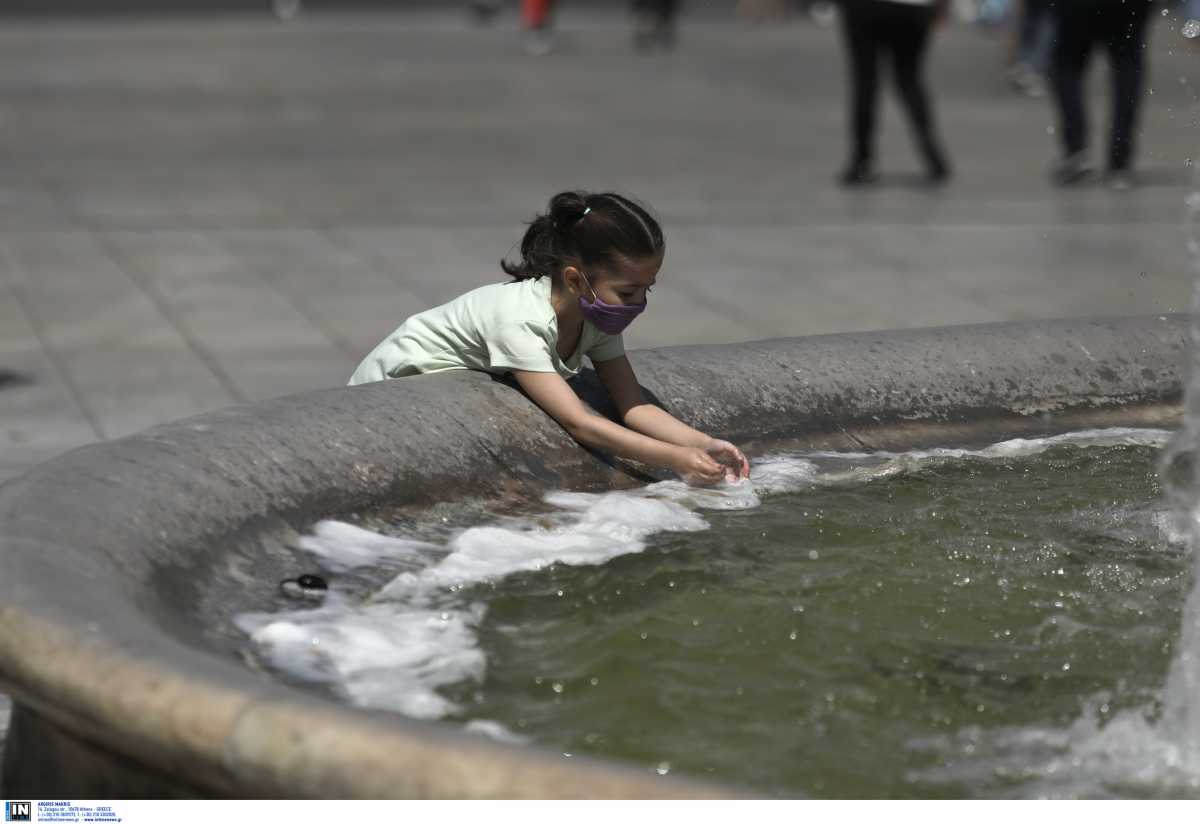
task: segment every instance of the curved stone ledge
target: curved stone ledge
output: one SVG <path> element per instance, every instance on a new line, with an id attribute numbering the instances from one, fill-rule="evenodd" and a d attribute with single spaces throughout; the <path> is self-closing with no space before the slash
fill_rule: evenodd
<path id="1" fill-rule="evenodd" d="M 197 628 L 198 590 L 220 584 L 236 599 L 273 585 L 269 546 L 325 517 L 386 506 L 417 506 L 472 497 L 535 496 L 553 487 L 599 487 L 637 483 L 646 475 L 580 448 L 512 386 L 482 374 L 459 372 L 305 394 L 203 415 L 69 453 L 0 488 L 0 683 L 16 703 L 3 774 L 7 795 L 102 797 L 196 795 L 288 797 L 696 797 L 729 794 L 721 788 L 649 775 L 639 770 L 494 743 L 441 726 L 345 707 L 280 684 L 246 667 Z M 782 445 L 859 449 L 973 442 L 1107 425 L 1172 426 L 1179 418 L 1188 319 L 1166 317 L 1014 324 L 773 340 L 735 345 L 668 348 L 631 353 L 639 378 L 652 397 L 690 424 L 742 443 L 752 455 Z M 584 375 L 578 391 L 601 412 L 608 407 L 593 375 Z"/>

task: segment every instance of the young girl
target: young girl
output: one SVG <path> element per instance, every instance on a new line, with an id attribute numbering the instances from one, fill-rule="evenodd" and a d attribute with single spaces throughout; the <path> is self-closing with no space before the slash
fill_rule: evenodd
<path id="1" fill-rule="evenodd" d="M 662 229 L 641 205 L 614 193 L 565 192 L 552 197 L 547 214 L 537 216 L 523 236 L 520 263 L 500 262 L 513 282 L 480 287 L 448 303 L 409 318 L 362 361 L 350 381 L 350 385 L 450 369 L 476 369 L 498 374 L 511 373 L 523 391 L 581 444 L 675 472 L 694 485 L 749 477 L 749 464 L 737 446 L 699 432 L 646 401 L 624 351 L 621 333 L 646 307 L 646 297 L 655 283 L 665 253 Z M 624 426 L 589 412 L 565 381 L 578 374 L 584 354 L 590 358 L 614 402 Z"/>

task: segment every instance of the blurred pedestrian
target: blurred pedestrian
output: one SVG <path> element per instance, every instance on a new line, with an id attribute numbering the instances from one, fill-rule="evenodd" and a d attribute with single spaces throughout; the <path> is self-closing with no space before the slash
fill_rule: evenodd
<path id="1" fill-rule="evenodd" d="M 552 18 L 554 7 L 554 0 L 522 0 L 521 10 L 525 51 L 532 56 L 544 56 L 553 51 L 554 46 L 552 28 Z"/>
<path id="2" fill-rule="evenodd" d="M 1070 185 L 1086 179 L 1092 172 L 1088 157 L 1089 128 L 1084 96 L 1084 79 L 1093 48 L 1102 43 L 1112 64 L 1112 122 L 1107 161 L 1107 179 L 1114 188 L 1125 189 L 1131 186 L 1137 121 L 1144 88 L 1144 60 L 1150 8 L 1153 0 L 1054 0 L 1056 32 L 1053 51 L 1052 79 L 1059 111 L 1062 157 L 1053 170 L 1052 179 L 1060 185 Z"/>
<path id="3" fill-rule="evenodd" d="M 1051 10 L 1052 0 L 1019 0 L 1020 6 L 1015 29 L 1012 58 L 1007 78 L 1014 89 L 1031 97 L 1041 97 L 1045 94 L 1043 86 L 1049 65 L 1051 43 L 1053 38 L 1053 26 Z"/>
<path id="4" fill-rule="evenodd" d="M 479 25 L 486 25 L 491 24 L 502 8 L 500 0 L 469 0 L 468 7 L 472 19 Z"/>
<path id="5" fill-rule="evenodd" d="M 635 50 L 644 51 L 656 48 L 671 49 L 676 43 L 676 17 L 678 9 L 678 0 L 631 0 L 634 18 L 634 35 L 633 39 Z"/>
<path id="6" fill-rule="evenodd" d="M 933 110 L 923 77 L 927 49 L 935 23 L 946 14 L 947 0 L 843 0 L 843 33 L 850 64 L 851 84 L 850 123 L 852 149 L 848 164 L 840 178 L 843 185 L 854 186 L 875 181 L 874 155 L 880 62 L 885 52 L 890 54 L 897 91 L 909 119 L 917 147 L 925 164 L 930 183 L 942 183 L 950 177 L 950 168 L 937 134 Z"/>

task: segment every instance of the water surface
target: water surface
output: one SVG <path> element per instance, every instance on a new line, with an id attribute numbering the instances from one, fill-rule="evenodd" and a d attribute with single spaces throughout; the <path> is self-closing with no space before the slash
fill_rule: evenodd
<path id="1" fill-rule="evenodd" d="M 306 544 L 323 565 L 339 573 L 328 601 L 317 609 L 239 618 L 263 660 L 289 678 L 317 684 L 356 704 L 458 723 L 485 734 L 551 747 L 569 757 L 587 753 L 634 762 L 650 770 L 715 778 L 779 796 L 884 797 L 1178 796 L 1200 794 L 1190 753 L 1156 724 L 1190 579 L 1190 555 L 1161 497 L 1155 463 L 1168 434 L 1149 430 L 1105 430 L 968 450 L 936 450 L 899 454 L 787 454 L 756 461 L 753 483 L 705 491 L 666 482 L 632 492 L 548 495 L 546 512 L 449 533 L 444 543 L 371 533 L 327 521 Z"/>

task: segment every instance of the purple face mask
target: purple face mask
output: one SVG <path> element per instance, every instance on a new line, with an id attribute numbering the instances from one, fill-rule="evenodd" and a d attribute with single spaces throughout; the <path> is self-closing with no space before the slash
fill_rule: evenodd
<path id="1" fill-rule="evenodd" d="M 584 275 L 584 278 L 593 294 L 594 301 L 588 301 L 581 295 L 578 300 L 584 317 L 604 333 L 611 335 L 619 334 L 632 323 L 635 318 L 645 310 L 647 305 L 646 301 L 633 305 L 617 305 L 609 304 L 599 299 Z"/>

